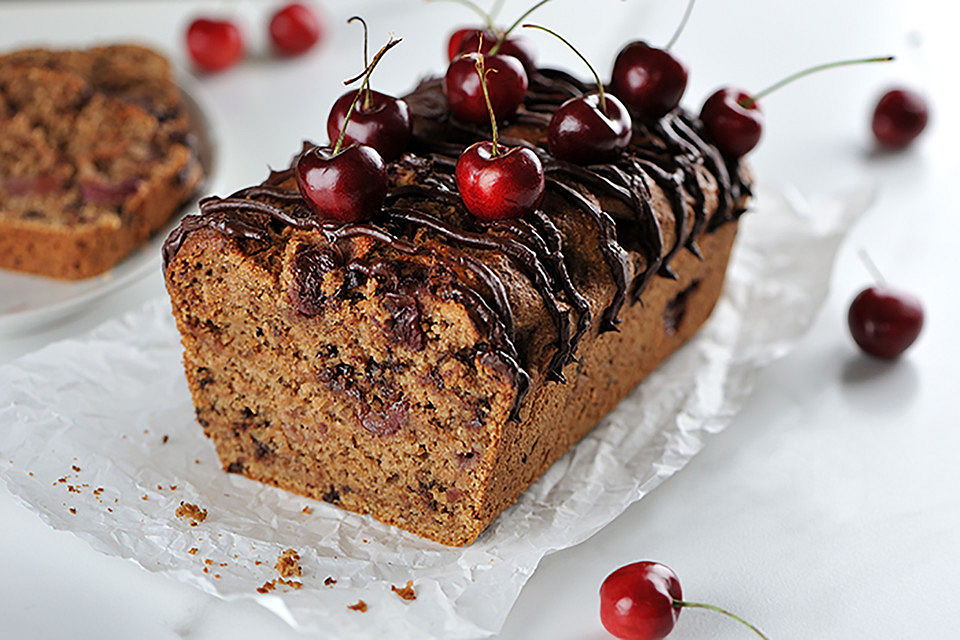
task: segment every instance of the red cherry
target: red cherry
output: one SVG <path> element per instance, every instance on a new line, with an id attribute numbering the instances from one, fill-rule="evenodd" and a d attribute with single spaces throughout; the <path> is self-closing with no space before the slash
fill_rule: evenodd
<path id="1" fill-rule="evenodd" d="M 924 313 L 920 302 L 914 295 L 875 285 L 860 292 L 852 302 L 848 314 L 848 324 L 853 338 L 863 351 L 878 358 L 895 359 L 915 342 L 923 327 Z"/>
<path id="2" fill-rule="evenodd" d="M 703 122 L 708 137 L 723 155 L 732 158 L 742 157 L 757 145 L 762 135 L 763 117 L 758 104 L 746 91 L 726 87 L 718 90 L 708 98 L 701 109 L 700 118 Z"/>
<path id="3" fill-rule="evenodd" d="M 462 28 L 455 31 L 451 34 L 448 42 L 447 51 L 448 61 L 451 61 L 461 53 L 461 48 L 463 40 L 467 35 L 475 32 L 484 31 L 481 29 L 477 28 Z"/>
<path id="4" fill-rule="evenodd" d="M 488 55 L 497 42 L 500 35 L 488 30 L 473 29 L 464 34 L 456 53 L 465 54 L 478 52 Z M 497 54 L 512 56 L 519 60 L 528 76 L 532 76 L 537 71 L 532 48 L 523 39 L 512 37 L 506 37 L 498 49 Z M 456 56 L 450 56 L 451 60 Z"/>
<path id="5" fill-rule="evenodd" d="M 544 171 L 541 162 L 534 152 L 525 147 L 506 147 L 498 144 L 498 153 L 494 156 L 494 142 L 483 141 L 474 143 L 461 154 L 456 165 L 455 176 L 460 194 L 469 211 L 478 218 L 489 221 L 520 218 L 534 211 L 541 203 L 544 195 L 545 183 Z"/>
<path id="6" fill-rule="evenodd" d="M 201 18 L 195 20 L 189 25 L 186 36 L 186 41 L 189 53 L 195 65 L 200 69 L 206 72 L 216 72 L 224 70 L 236 63 L 243 55 L 244 45 L 242 35 L 238 27 L 230 21 Z"/>
<path id="7" fill-rule="evenodd" d="M 406 148 L 411 138 L 412 126 L 408 104 L 403 100 L 373 90 L 369 92 L 369 105 L 363 95 L 359 98 L 347 124 L 343 144 L 361 143 L 372 147 L 388 162 L 398 158 Z M 327 121 L 327 132 L 331 141 L 335 141 L 344 125 L 349 110 L 357 95 L 357 89 L 344 94 L 334 103 Z"/>
<path id="8" fill-rule="evenodd" d="M 623 566 L 612 573 L 603 581 L 600 590 L 601 607 L 600 612 L 601 622 L 608 632 L 624 640 L 658 640 L 667 636 L 674 627 L 681 609 L 674 605 L 675 601 L 682 601 L 682 591 L 678 577 L 670 568 L 656 562 L 644 561 Z"/>
<path id="9" fill-rule="evenodd" d="M 904 148 L 917 138 L 927 125 L 929 114 L 928 107 L 924 98 L 916 92 L 906 89 L 894 89 L 884 94 L 877 103 L 872 120 L 872 130 L 876 139 L 881 145 L 893 148 Z"/>
<path id="10" fill-rule="evenodd" d="M 317 43 L 322 34 L 322 28 L 320 20 L 316 12 L 306 5 L 299 3 L 292 3 L 285 6 L 274 13 L 269 24 L 269 34 L 274 47 L 279 53 L 289 56 L 299 55 L 307 51 Z"/>
<path id="11" fill-rule="evenodd" d="M 355 222 L 368 219 L 380 211 L 385 198 L 388 184 L 385 166 L 381 157 L 373 148 L 362 144 L 354 144 L 335 153 L 331 147 L 315 148 L 302 155 L 297 162 L 295 170 L 297 182 L 302 195 L 312 208 L 321 218 L 337 220 L 343 222 Z"/>
<path id="12" fill-rule="evenodd" d="M 561 160 L 579 164 L 594 164 L 613 160 L 620 155 L 630 142 L 632 135 L 632 121 L 627 110 L 619 100 L 608 92 L 605 96 L 606 109 L 601 108 L 599 94 L 592 93 L 585 96 L 567 100 L 554 113 L 548 126 L 548 146 L 551 154 Z"/>
<path id="13" fill-rule="evenodd" d="M 658 119 L 678 106 L 687 85 L 688 75 L 686 67 L 667 50 L 655 48 L 642 41 L 627 44 L 620 52 L 615 61 L 612 74 L 611 90 L 636 113 L 645 119 Z"/>
<path id="14" fill-rule="evenodd" d="M 452 114 L 461 120 L 475 124 L 483 124 L 489 118 L 482 90 L 480 78 L 477 74 L 473 57 L 468 55 L 455 59 L 448 67 L 444 80 L 444 87 L 449 108 Z M 487 85 L 493 110 L 497 120 L 501 120 L 511 117 L 523 102 L 528 85 L 528 79 L 521 63 L 514 56 L 499 55 L 485 56 L 485 66 L 491 72 L 487 79 Z"/>

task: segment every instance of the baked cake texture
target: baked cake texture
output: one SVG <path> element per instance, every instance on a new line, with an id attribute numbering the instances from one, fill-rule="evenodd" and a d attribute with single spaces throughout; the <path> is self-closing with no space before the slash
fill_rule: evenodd
<path id="1" fill-rule="evenodd" d="M 202 174 L 189 112 L 166 59 L 149 49 L 132 45 L 114 45 L 79 51 L 24 50 L 0 56 L 0 267 L 66 279 L 86 278 L 106 271 L 166 223 L 198 187 Z"/>
<path id="2" fill-rule="evenodd" d="M 467 544 L 706 320 L 718 298 L 737 225 L 750 195 L 746 171 L 704 141 L 698 120 L 678 110 L 653 123 L 636 122 L 634 143 L 617 163 L 582 167 L 556 161 L 544 150 L 549 115 L 562 101 L 591 89 L 562 71 L 542 70 L 533 76 L 524 108 L 502 131 L 503 144 L 531 144 L 543 158 L 548 188 L 541 209 L 525 219 L 484 223 L 465 212 L 452 174 L 458 153 L 488 133 L 450 119 L 438 80 L 427 80 L 406 99 L 415 118 L 411 151 L 389 166 L 391 185 L 384 209 L 371 222 L 346 224 L 316 219 L 300 195 L 292 169 L 272 172 L 264 182 L 224 198 L 211 197 L 171 235 L 165 248 L 165 277 L 185 350 L 184 363 L 199 422 L 215 445 L 225 469 L 376 518 L 447 545 Z"/>

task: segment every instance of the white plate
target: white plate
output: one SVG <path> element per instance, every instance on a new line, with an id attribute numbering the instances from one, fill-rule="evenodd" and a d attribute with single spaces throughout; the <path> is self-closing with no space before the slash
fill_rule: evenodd
<path id="1" fill-rule="evenodd" d="M 143 278 L 154 270 L 160 269 L 162 244 L 169 233 L 185 214 L 196 208 L 204 184 L 213 182 L 217 147 L 213 132 L 205 113 L 192 94 L 183 89 L 181 81 L 181 89 L 199 138 L 199 159 L 204 170 L 205 178 L 197 192 L 165 226 L 108 272 L 91 278 L 74 281 L 61 280 L 0 269 L 0 333 L 13 333 L 27 330 L 75 312 L 104 295 Z"/>

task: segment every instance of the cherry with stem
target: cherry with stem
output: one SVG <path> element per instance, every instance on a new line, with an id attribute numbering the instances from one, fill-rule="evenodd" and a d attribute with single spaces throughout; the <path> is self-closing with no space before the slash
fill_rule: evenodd
<path id="1" fill-rule="evenodd" d="M 640 117 L 649 120 L 654 120 L 662 117 L 677 107 L 686 89 L 688 74 L 686 66 L 670 52 L 686 25 L 694 7 L 695 0 L 689 0 L 681 21 L 664 48 L 653 47 L 644 41 L 629 42 L 618 54 L 613 67 L 611 85 L 613 92 L 620 98 Z"/>
<path id="2" fill-rule="evenodd" d="M 920 301 L 913 295 L 890 287 L 879 270 L 866 252 L 861 250 L 859 254 L 862 262 L 877 284 L 861 291 L 851 303 L 848 312 L 848 327 L 855 342 L 865 353 L 881 359 L 894 360 L 914 343 L 922 330 L 924 314 Z"/>
<path id="3" fill-rule="evenodd" d="M 402 41 L 392 37 L 385 46 L 381 48 L 361 75 L 345 82 L 350 84 L 362 78 L 361 89 L 355 92 L 345 114 L 344 123 L 333 147 L 314 148 L 301 155 L 295 166 L 295 174 L 300 192 L 310 206 L 321 218 L 349 222 L 355 222 L 367 219 L 378 213 L 386 197 L 388 182 L 385 164 L 380 154 L 370 145 L 355 142 L 345 146 L 347 129 L 357 106 L 360 102 L 363 87 L 368 83 L 373 70 L 386 52 Z"/>
<path id="4" fill-rule="evenodd" d="M 784 86 L 808 75 L 829 69 L 846 66 L 891 61 L 895 59 L 892 55 L 836 61 L 818 65 L 804 69 L 788 76 L 753 95 L 741 89 L 723 87 L 711 95 L 704 103 L 699 114 L 708 137 L 726 158 L 740 158 L 753 149 L 761 138 L 763 126 L 763 117 L 759 107 L 758 101 Z"/>
<path id="5" fill-rule="evenodd" d="M 545 189 L 545 174 L 540 160 L 533 151 L 525 147 L 503 147 L 499 143 L 497 119 L 487 85 L 487 76 L 493 69 L 486 69 L 485 56 L 480 52 L 463 57 L 472 61 L 479 79 L 491 126 L 491 142 L 483 141 L 473 144 L 463 151 L 458 159 L 455 171 L 455 177 L 458 189 L 466 207 L 475 217 L 488 221 L 515 219 L 532 213 L 542 202 Z"/>
<path id="6" fill-rule="evenodd" d="M 561 35 L 543 26 L 525 23 L 523 27 L 543 31 L 557 38 L 571 49 L 586 65 L 594 77 L 597 87 L 597 92 L 567 100 L 555 111 L 548 126 L 548 147 L 552 155 L 561 160 L 581 164 L 592 164 L 611 161 L 621 154 L 632 138 L 632 120 L 626 108 L 616 97 L 606 91 L 599 75 L 583 54 Z"/>
<path id="7" fill-rule="evenodd" d="M 461 121 L 482 125 L 486 122 L 488 115 L 488 104 L 491 105 L 496 119 L 501 120 L 511 117 L 518 109 L 524 100 L 528 86 L 528 78 L 521 62 L 516 57 L 505 55 L 484 55 L 482 36 L 476 52 L 461 56 L 451 62 L 444 76 L 444 91 L 451 114 Z M 490 78 L 478 78 L 475 69 L 475 55 L 483 55 L 487 72 L 495 74 Z"/>

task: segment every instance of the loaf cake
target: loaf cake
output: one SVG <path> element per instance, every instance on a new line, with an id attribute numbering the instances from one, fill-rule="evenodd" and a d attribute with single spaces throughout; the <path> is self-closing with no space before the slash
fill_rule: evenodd
<path id="1" fill-rule="evenodd" d="M 226 470 L 358 512 L 447 545 L 466 545 L 705 321 L 719 296 L 738 221 L 750 197 L 749 177 L 737 161 L 725 160 L 703 137 L 700 121 L 678 109 L 657 122 L 635 123 L 633 143 L 616 163 L 581 167 L 551 159 L 544 144 L 550 113 L 565 99 L 590 91 L 581 81 L 563 72 L 543 69 L 532 76 L 524 107 L 502 128 L 502 143 L 536 148 L 547 172 L 545 200 L 535 214 L 521 220 L 484 222 L 467 214 L 455 188 L 454 163 L 463 148 L 489 134 L 449 117 L 439 79 L 427 79 L 406 99 L 415 120 L 411 150 L 389 166 L 390 187 L 384 209 L 368 223 L 342 223 L 316 218 L 299 193 L 293 169 L 274 171 L 259 185 L 201 201 L 200 214 L 187 217 L 165 244 L 165 278 L 184 347 L 184 365 L 199 422 L 212 441 Z"/>
<path id="2" fill-rule="evenodd" d="M 130 45 L 114 45 L 79 51 L 24 50 L 0 56 L 0 267 L 65 279 L 85 278 L 108 270 L 167 222 L 197 188 L 202 176 L 190 114 L 165 58 L 146 48 Z"/>

